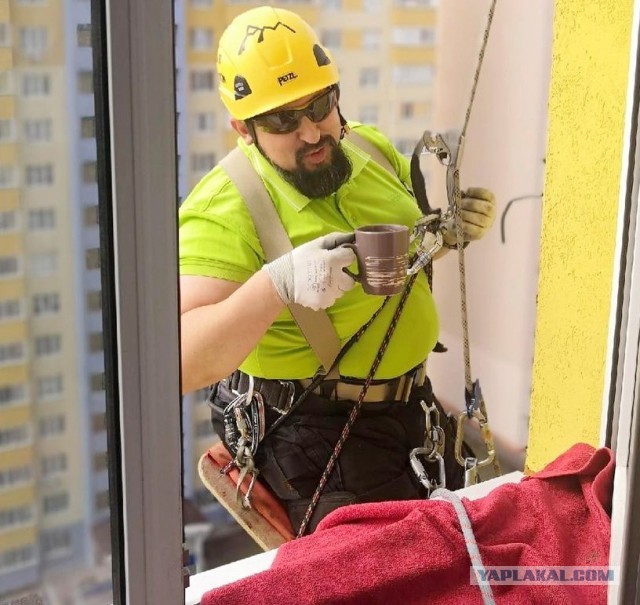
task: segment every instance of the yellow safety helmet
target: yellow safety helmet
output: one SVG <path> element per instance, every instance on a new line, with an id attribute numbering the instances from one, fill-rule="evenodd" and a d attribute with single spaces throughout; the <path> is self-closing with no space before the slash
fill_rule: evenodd
<path id="1" fill-rule="evenodd" d="M 274 109 L 337 83 L 339 79 L 338 70 L 327 49 L 322 46 L 314 30 L 301 18 L 290 10 L 261 6 L 247 11 L 236 17 L 225 30 L 219 42 L 217 66 L 221 99 L 234 118 L 244 120 Z"/>

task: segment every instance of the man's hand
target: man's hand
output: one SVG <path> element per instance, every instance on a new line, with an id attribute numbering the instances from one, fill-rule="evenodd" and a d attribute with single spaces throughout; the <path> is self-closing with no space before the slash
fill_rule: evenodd
<path id="1" fill-rule="evenodd" d="M 466 242 L 481 239 L 492 225 L 496 216 L 496 207 L 494 194 L 489 190 L 482 188 L 470 188 L 462 192 L 460 214 L 463 225 L 464 241 Z M 455 224 L 452 223 L 446 227 L 443 236 L 446 245 L 450 246 L 455 246 L 457 241 Z"/>
<path id="2" fill-rule="evenodd" d="M 345 292 L 354 287 L 355 281 L 342 270 L 354 262 L 356 258 L 351 248 L 339 247 L 343 244 L 354 240 L 354 234 L 334 232 L 306 243 L 267 264 L 263 268 L 269 275 L 280 297 L 285 304 L 297 303 L 315 310 L 324 309 L 330 306 Z"/>

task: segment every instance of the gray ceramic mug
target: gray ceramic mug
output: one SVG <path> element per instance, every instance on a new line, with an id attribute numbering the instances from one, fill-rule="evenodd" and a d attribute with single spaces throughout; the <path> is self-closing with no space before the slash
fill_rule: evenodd
<path id="1" fill-rule="evenodd" d="M 364 291 L 369 294 L 380 295 L 393 295 L 401 292 L 404 286 L 408 270 L 409 228 L 403 225 L 391 224 L 366 225 L 355 230 L 355 243 L 342 244 L 354 250 L 357 258 L 359 274 L 355 274 L 348 270 L 344 269 L 352 278 L 361 283 Z"/>

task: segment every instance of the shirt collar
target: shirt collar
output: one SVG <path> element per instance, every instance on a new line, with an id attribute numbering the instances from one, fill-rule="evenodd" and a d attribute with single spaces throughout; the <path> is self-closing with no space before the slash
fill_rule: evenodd
<path id="1" fill-rule="evenodd" d="M 248 158 L 270 193 L 283 200 L 298 212 L 305 208 L 312 200 L 298 191 L 295 187 L 285 180 L 267 159 L 260 152 L 254 144 L 248 145 L 242 138 L 238 138 L 238 145 Z M 340 144 L 352 163 L 352 174 L 350 180 L 360 173 L 371 156 L 347 140 L 343 139 Z M 339 188 L 338 193 L 346 187 L 348 183 Z"/>

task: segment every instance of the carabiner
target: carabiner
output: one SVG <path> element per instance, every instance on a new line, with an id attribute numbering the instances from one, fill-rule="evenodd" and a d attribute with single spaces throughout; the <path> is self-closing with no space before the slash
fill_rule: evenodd
<path id="1" fill-rule="evenodd" d="M 427 496 L 429 496 L 433 490 L 446 487 L 446 477 L 444 459 L 436 450 L 435 445 L 431 448 L 414 448 L 410 453 L 410 464 L 420 483 L 424 486 L 427 491 Z M 424 454 L 428 461 L 437 463 L 438 467 L 438 477 L 434 479 L 430 479 L 424 466 L 417 457 Z"/>
<path id="2" fill-rule="evenodd" d="M 487 422 L 484 416 L 480 410 L 474 410 L 470 417 L 466 411 L 458 414 L 457 421 L 457 427 L 454 451 L 456 460 L 462 467 L 466 468 L 466 459 L 462 453 L 462 447 L 464 439 L 464 422 L 474 417 L 478 420 L 487 452 L 486 458 L 477 461 L 477 467 L 481 468 L 492 463 L 495 457 L 495 450 L 490 430 Z"/>

